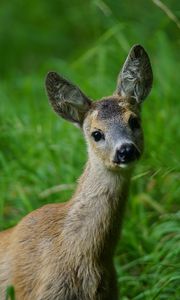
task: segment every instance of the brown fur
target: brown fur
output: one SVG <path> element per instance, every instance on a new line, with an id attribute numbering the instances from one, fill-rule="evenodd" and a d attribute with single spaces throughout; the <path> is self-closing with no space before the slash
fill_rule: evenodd
<path id="1" fill-rule="evenodd" d="M 118 300 L 118 290 L 113 259 L 116 244 L 119 237 L 125 206 L 127 199 L 132 170 L 132 166 L 119 164 L 114 161 L 114 156 L 123 143 L 130 143 L 134 145 L 141 155 L 143 148 L 143 135 L 141 127 L 134 130 L 129 126 L 129 118 L 133 115 L 139 118 L 139 104 L 148 93 L 152 84 L 152 74 L 150 64 L 146 53 L 140 45 L 133 47 L 125 63 L 116 93 L 112 97 L 107 97 L 95 103 L 91 102 L 78 88 L 54 72 L 49 73 L 46 80 L 46 89 L 53 108 L 60 116 L 77 124 L 82 128 L 87 143 L 89 158 L 74 195 L 70 201 L 64 204 L 50 204 L 32 212 L 25 217 L 13 228 L 0 233 L 0 299 L 5 300 L 5 291 L 8 285 L 14 285 L 17 300 Z M 103 133 L 101 141 L 96 141 L 93 137 L 93 133 L 98 130 Z M 146 71 L 144 76 L 144 66 Z"/>
<path id="2" fill-rule="evenodd" d="M 129 175 L 124 176 L 108 173 L 103 175 L 101 168 L 98 173 L 89 161 L 84 173 L 81 178 L 77 191 L 71 201 L 66 204 L 55 204 L 47 205 L 29 214 L 15 227 L 9 231 L 0 234 L 1 245 L 3 250 L 0 256 L 0 286 L 4 289 L 0 299 L 5 299 L 4 294 L 4 290 L 7 285 L 14 285 L 16 294 L 16 300 L 22 300 L 38 299 L 49 300 L 62 299 L 66 300 L 73 299 L 92 300 L 99 299 L 109 299 L 113 297 L 117 300 L 117 289 L 115 281 L 115 272 L 112 259 L 114 253 L 114 249 L 120 228 L 126 200 L 129 182 Z M 5 252 L 6 254 L 5 260 L 3 258 Z"/>

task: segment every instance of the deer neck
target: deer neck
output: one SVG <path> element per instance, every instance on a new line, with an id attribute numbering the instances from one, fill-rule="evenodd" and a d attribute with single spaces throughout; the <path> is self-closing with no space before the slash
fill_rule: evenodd
<path id="1" fill-rule="evenodd" d="M 127 197 L 131 172 L 127 171 L 118 174 L 108 170 L 98 161 L 94 159 L 88 161 L 84 172 L 80 178 L 77 189 L 71 201 L 70 209 L 65 221 L 63 233 L 63 238 L 68 244 L 66 249 L 70 249 L 71 252 L 76 251 L 76 253 L 83 253 L 83 257 L 88 257 L 88 255 L 92 254 L 93 258 L 101 256 L 102 254 L 106 252 L 106 247 L 113 250 L 113 245 L 117 239 L 123 215 L 125 204 Z M 112 242 L 112 246 L 108 244 Z"/>

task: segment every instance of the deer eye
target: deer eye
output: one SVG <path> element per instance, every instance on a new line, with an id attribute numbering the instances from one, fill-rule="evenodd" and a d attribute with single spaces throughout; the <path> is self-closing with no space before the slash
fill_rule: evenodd
<path id="1" fill-rule="evenodd" d="M 95 141 L 97 142 L 101 140 L 102 139 L 104 139 L 104 134 L 102 132 L 98 131 L 93 131 L 95 132 L 91 132 L 93 133 L 91 134 Z"/>
<path id="2" fill-rule="evenodd" d="M 129 125 L 132 130 L 139 129 L 140 127 L 140 121 L 137 117 L 131 116 L 129 120 Z"/>

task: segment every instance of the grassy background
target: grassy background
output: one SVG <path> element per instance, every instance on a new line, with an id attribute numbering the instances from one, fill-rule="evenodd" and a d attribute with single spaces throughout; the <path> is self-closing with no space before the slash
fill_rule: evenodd
<path id="1" fill-rule="evenodd" d="M 141 43 L 147 50 L 151 58 L 154 74 L 154 86 L 148 101 L 143 104 L 143 120 L 146 144 L 145 155 L 135 171 L 121 239 L 119 243 L 115 259 L 122 299 L 146 300 L 163 299 L 173 300 L 180 299 L 180 216 L 178 212 L 180 201 L 180 168 L 179 159 L 180 149 L 179 92 L 180 70 L 179 51 L 180 42 L 178 25 L 170 17 L 151 0 L 123 1 L 107 0 L 75 1 L 13 0 L 9 2 L 1 0 L 0 7 L 0 97 L 1 101 L 0 110 L 0 229 L 4 229 L 16 224 L 25 214 L 47 203 L 63 201 L 69 198 L 73 191 L 69 189 L 43 196 L 42 192 L 56 185 L 74 183 L 82 171 L 86 158 L 86 150 L 82 135 L 76 128 L 56 116 L 50 109 L 44 89 L 44 77 L 48 70 L 55 70 L 69 78 L 81 87 L 91 98 L 95 99 L 112 93 L 115 87 L 117 74 L 131 46 L 135 43 Z M 180 17 L 180 6 L 178 0 L 163 0 L 175 16 Z"/>

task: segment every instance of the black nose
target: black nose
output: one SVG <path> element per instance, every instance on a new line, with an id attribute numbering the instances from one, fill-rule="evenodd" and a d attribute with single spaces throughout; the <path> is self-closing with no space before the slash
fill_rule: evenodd
<path id="1" fill-rule="evenodd" d="M 114 162 L 118 164 L 124 163 L 128 163 L 134 160 L 139 158 L 140 154 L 136 147 L 131 143 L 127 143 L 125 144 L 124 144 L 118 149 L 116 151 Z"/>

